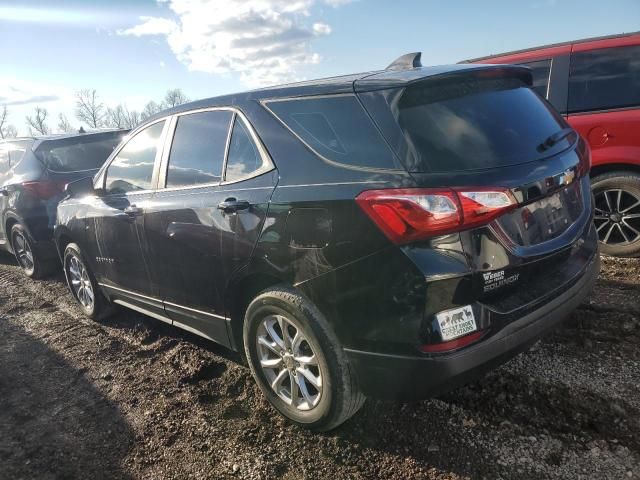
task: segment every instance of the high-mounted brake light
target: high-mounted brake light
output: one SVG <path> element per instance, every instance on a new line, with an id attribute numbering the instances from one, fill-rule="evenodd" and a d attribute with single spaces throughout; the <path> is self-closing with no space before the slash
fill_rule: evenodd
<path id="1" fill-rule="evenodd" d="M 445 189 L 393 189 L 365 191 L 356 198 L 358 204 L 385 234 L 391 240 L 398 245 L 459 231 L 475 226 L 488 223 L 500 215 L 515 207 L 517 203 L 509 190 L 501 188 L 483 188 Z"/>

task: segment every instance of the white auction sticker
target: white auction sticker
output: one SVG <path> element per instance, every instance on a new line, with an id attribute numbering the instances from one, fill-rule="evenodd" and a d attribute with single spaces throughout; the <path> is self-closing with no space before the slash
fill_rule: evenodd
<path id="1" fill-rule="evenodd" d="M 464 336 L 477 330 L 477 327 L 471 306 L 466 306 L 441 312 L 435 315 L 440 328 L 442 339 L 444 341 L 451 340 L 461 336 Z"/>

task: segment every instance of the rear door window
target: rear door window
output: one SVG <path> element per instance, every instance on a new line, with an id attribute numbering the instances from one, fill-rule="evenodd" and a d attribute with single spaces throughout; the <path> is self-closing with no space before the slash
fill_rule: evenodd
<path id="1" fill-rule="evenodd" d="M 166 186 L 171 187 L 193 186 L 219 182 L 221 178 L 227 140 L 231 121 L 233 115 L 231 111 L 216 110 L 183 115 L 179 116 L 170 152 Z"/>
<path id="2" fill-rule="evenodd" d="M 598 110 L 640 106 L 640 46 L 629 46 L 572 53 L 571 56 L 568 107 L 570 113 Z"/>
<path id="3" fill-rule="evenodd" d="M 391 151 L 381 136 L 364 109 L 354 95 L 337 95 L 325 97 L 310 97 L 291 100 L 270 101 L 266 105 L 275 115 L 313 151 L 327 160 L 352 166 L 361 167 L 389 169 L 397 168 Z"/>
<path id="4" fill-rule="evenodd" d="M 230 143 L 225 176 L 225 182 L 237 181 L 250 175 L 258 170 L 262 167 L 262 157 L 245 124 L 237 115 L 236 117 Z"/>
<path id="5" fill-rule="evenodd" d="M 493 78 L 466 75 L 456 79 L 432 79 L 407 87 L 397 103 L 392 106 L 413 158 L 407 168 L 411 171 L 425 171 L 444 172 L 493 168 L 529 162 L 554 154 L 571 145 L 576 139 L 574 134 L 559 142 L 551 149 L 544 150 L 539 145 L 553 134 L 567 126 L 563 119 L 545 102 L 540 99 L 527 85 L 517 78 Z"/>
<path id="6" fill-rule="evenodd" d="M 531 69 L 532 70 L 533 82 L 532 89 L 542 96 L 543 98 L 547 98 L 552 62 L 551 58 L 532 62 L 520 64 Z"/>
<path id="7" fill-rule="evenodd" d="M 163 120 L 149 126 L 135 134 L 119 152 L 107 169 L 105 184 L 106 192 L 113 194 L 122 194 L 139 190 L 148 190 L 152 188 L 152 182 L 155 160 L 158 153 L 165 121 Z"/>

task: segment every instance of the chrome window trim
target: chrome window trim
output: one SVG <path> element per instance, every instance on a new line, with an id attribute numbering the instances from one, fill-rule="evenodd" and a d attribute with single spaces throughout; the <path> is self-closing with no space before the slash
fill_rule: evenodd
<path id="1" fill-rule="evenodd" d="M 275 169 L 275 165 L 262 141 L 249 121 L 242 111 L 235 107 L 229 106 L 222 106 L 220 107 L 208 107 L 191 110 L 174 114 L 175 123 L 171 132 L 170 138 L 166 139 L 164 146 L 167 150 L 166 157 L 166 163 L 162 163 L 160 166 L 161 171 L 159 177 L 159 182 L 155 191 L 167 192 L 199 188 L 214 187 L 234 184 L 254 178 L 269 172 Z M 233 114 L 229 125 L 225 149 L 225 155 L 223 162 L 221 181 L 208 183 L 174 187 L 166 187 L 166 180 L 170 152 L 177 123 L 179 117 L 209 111 L 229 111 Z M 261 157 L 262 163 L 261 167 L 240 178 L 230 181 L 225 181 L 228 156 L 233 128 L 237 117 L 241 119 L 250 135 Z"/>
<path id="2" fill-rule="evenodd" d="M 555 57 L 551 57 L 550 61 L 548 77 L 547 78 L 547 88 L 545 94 L 545 99 L 548 99 L 551 85 L 552 71 L 553 71 L 554 61 Z"/>
<path id="3" fill-rule="evenodd" d="M 98 185 L 102 185 L 97 187 L 106 190 L 106 184 L 108 169 L 120 153 L 136 135 L 150 127 L 160 122 L 165 122 L 159 140 L 159 145 L 155 156 L 151 183 L 152 189 L 139 190 L 123 193 L 105 193 L 104 197 L 119 196 L 126 196 L 152 193 L 157 189 L 158 175 L 158 167 L 164 152 L 165 140 L 169 127 L 171 116 L 165 116 L 138 127 L 123 139 L 121 145 L 116 149 L 96 176 L 94 182 L 94 189 Z"/>
<path id="4" fill-rule="evenodd" d="M 339 162 L 328 158 L 321 154 L 305 141 L 282 120 L 268 105 L 270 103 L 276 103 L 292 101 L 320 99 L 323 98 L 349 97 L 354 97 L 368 118 L 368 113 L 355 93 L 341 93 L 339 94 L 316 95 L 273 98 L 260 100 L 260 104 L 282 125 L 309 150 L 325 162 L 337 167 L 344 168 L 349 170 L 369 172 L 397 174 L 407 175 L 407 172 L 401 168 L 381 168 L 351 165 Z M 395 153 L 388 144 L 386 139 L 382 135 L 374 123 L 374 127 L 383 142 L 389 149 L 395 163 L 398 163 Z"/>

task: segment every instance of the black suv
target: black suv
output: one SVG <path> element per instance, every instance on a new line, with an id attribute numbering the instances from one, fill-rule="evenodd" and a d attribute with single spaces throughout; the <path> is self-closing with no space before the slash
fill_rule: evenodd
<path id="1" fill-rule="evenodd" d="M 14 253 L 20 266 L 27 275 L 33 278 L 42 277 L 59 263 L 53 237 L 57 204 L 64 196 L 64 188 L 67 183 L 96 173 L 127 131 L 118 130 L 92 133 L 57 135 L 34 138 L 19 138 L 0 141 L 0 248 Z"/>
<path id="2" fill-rule="evenodd" d="M 531 73 L 526 67 L 468 65 L 421 67 L 415 55 L 408 55 L 383 71 L 282 86 L 195 102 L 160 113 L 135 130 L 91 182 L 80 181 L 67 187 L 71 198 L 59 204 L 56 238 L 70 290 L 90 318 L 105 316 L 111 301 L 244 352 L 256 381 L 274 407 L 293 422 L 318 430 L 332 429 L 355 413 L 368 395 L 399 399 L 428 397 L 465 381 L 521 352 L 572 311 L 587 296 L 599 269 L 596 232 L 593 226 L 588 147 L 555 111 L 531 89 Z"/>

